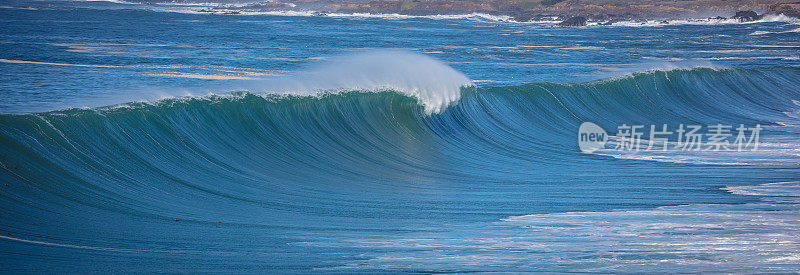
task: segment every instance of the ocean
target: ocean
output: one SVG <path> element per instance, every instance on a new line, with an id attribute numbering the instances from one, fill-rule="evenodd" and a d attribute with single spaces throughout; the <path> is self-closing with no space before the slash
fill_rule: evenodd
<path id="1" fill-rule="evenodd" d="M 426 16 L 281 13 L 208 14 L 191 5 L 108 2 L 10 0 L 0 6 L 0 271 L 15 273 L 151 273 L 384 273 L 567 272 L 631 273 L 644 272 L 799 272 L 800 264 L 800 19 L 772 15 L 754 22 L 709 19 L 618 23 L 611 26 L 555 27 L 553 22 L 520 23 L 492 15 Z M 693 151 L 674 139 L 692 126 L 702 127 L 694 137 L 713 142 L 715 129 L 729 130 L 723 151 L 706 142 Z M 587 121 L 607 132 L 599 148 L 582 152 L 579 128 Z M 671 133 L 663 150 L 650 148 L 661 127 Z M 639 124 L 643 142 L 624 149 L 625 133 L 634 134 Z"/>

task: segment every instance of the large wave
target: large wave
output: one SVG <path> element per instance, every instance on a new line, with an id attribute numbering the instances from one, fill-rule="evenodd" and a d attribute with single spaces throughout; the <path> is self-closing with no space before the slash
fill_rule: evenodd
<path id="1" fill-rule="evenodd" d="M 293 249 L 310 249 L 285 245 L 297 241 L 259 235 L 305 232 L 339 232 L 344 227 L 364 230 L 389 230 L 422 214 L 440 221 L 453 213 L 494 213 L 476 206 L 488 206 L 477 197 L 470 206 L 455 199 L 441 205 L 436 198 L 469 191 L 488 195 L 514 188 L 506 182 L 528 184 L 540 178 L 545 189 L 551 180 L 571 177 L 590 167 L 625 171 L 641 166 L 617 167 L 604 156 L 583 156 L 577 149 L 575 134 L 582 121 L 592 121 L 609 130 L 621 124 L 695 123 L 765 125 L 764 138 L 797 138 L 796 101 L 800 96 L 800 73 L 795 69 L 749 70 L 696 68 L 638 73 L 623 77 L 578 84 L 537 83 L 504 87 L 463 87 L 455 94 L 454 86 L 425 86 L 430 90 L 404 90 L 402 85 L 389 86 L 382 92 L 349 91 L 311 95 L 235 93 L 229 96 L 186 97 L 92 109 L 75 109 L 23 115 L 0 115 L 0 196 L 0 208 L 13 212 L 0 220 L 1 252 L 26 251 L 52 258 L 62 254 L 58 249 L 76 249 L 97 260 L 97 253 L 140 253 L 144 259 L 163 259 L 168 267 L 176 255 L 280 255 Z M 682 200 L 697 196 L 662 187 L 649 192 Z M 566 193 L 551 190 L 540 200 L 593 190 L 577 187 Z M 17 268 L 35 268 L 40 262 L 11 255 L 20 262 Z M 365 66 L 389 79 L 403 79 L 378 67 Z M 442 73 L 435 68 L 410 74 L 411 78 Z M 240 257 L 225 258 L 232 262 L 217 263 L 251 265 Z M 445 79 L 464 80 L 461 75 L 445 70 Z M 608 183 L 606 189 L 630 187 Z M 794 168 L 797 162 L 779 163 Z"/>
<path id="2" fill-rule="evenodd" d="M 582 121 L 592 121 L 611 131 L 621 124 L 660 124 L 665 123 L 704 124 L 719 123 L 775 126 L 769 130 L 774 134 L 797 134 L 795 113 L 798 109 L 798 72 L 792 68 L 765 71 L 703 68 L 684 70 L 652 71 L 580 84 L 541 83 L 503 87 L 460 87 L 466 78 L 454 71 L 433 67 L 420 70 L 415 59 L 392 63 L 391 69 L 400 68 L 405 75 L 354 60 L 351 67 L 357 69 L 285 82 L 287 91 L 317 91 L 329 83 L 334 87 L 350 87 L 337 93 L 258 94 L 239 92 L 224 96 L 187 97 L 171 98 L 153 102 L 140 102 L 93 109 L 73 109 L 26 115 L 0 115 L 0 136 L 3 146 L 2 162 L 5 166 L 32 169 L 21 173 L 4 168 L 2 177 L 9 182 L 50 182 L 52 178 L 32 178 L 59 171 L 74 175 L 77 181 L 94 180 L 97 172 L 128 175 L 117 180 L 138 180 L 137 176 L 162 176 L 160 163 L 172 169 L 183 165 L 207 167 L 212 175 L 219 169 L 237 171 L 275 165 L 312 165 L 299 171 L 361 171 L 375 164 L 395 166 L 398 172 L 410 169 L 432 169 L 430 164 L 416 163 L 420 147 L 447 152 L 464 151 L 463 160 L 480 164 L 484 150 L 501 154 L 530 153 L 528 158 L 548 160 L 572 156 L 578 150 L 572 137 Z M 149 168 L 153 174 L 125 172 L 121 167 L 137 170 Z M 143 163 L 144 167 L 130 167 L 131 163 Z M 303 160 L 316 157 L 314 165 Z M 100 166 L 111 170 L 97 171 Z M 380 81 L 369 81 L 377 75 Z"/>

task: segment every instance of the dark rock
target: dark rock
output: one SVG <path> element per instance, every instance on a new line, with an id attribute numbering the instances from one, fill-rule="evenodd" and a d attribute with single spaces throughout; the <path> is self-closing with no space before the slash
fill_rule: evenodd
<path id="1" fill-rule="evenodd" d="M 516 22 L 530 22 L 534 17 L 535 16 L 531 13 L 517 13 L 512 16 L 512 20 Z"/>
<path id="2" fill-rule="evenodd" d="M 542 3 L 540 4 L 547 6 L 553 5 L 563 1 L 565 0 L 544 0 L 540 2 Z"/>
<path id="3" fill-rule="evenodd" d="M 741 22 L 746 22 L 758 20 L 762 18 L 764 16 L 759 15 L 754 11 L 739 11 L 730 19 L 735 19 Z"/>
<path id="4" fill-rule="evenodd" d="M 316 11 L 311 14 L 314 16 L 319 16 L 321 17 L 328 16 L 328 14 L 324 12 L 322 12 Z"/>
<path id="5" fill-rule="evenodd" d="M 562 22 L 557 25 L 559 26 L 586 26 L 587 20 L 585 17 L 575 16 L 563 21 Z"/>

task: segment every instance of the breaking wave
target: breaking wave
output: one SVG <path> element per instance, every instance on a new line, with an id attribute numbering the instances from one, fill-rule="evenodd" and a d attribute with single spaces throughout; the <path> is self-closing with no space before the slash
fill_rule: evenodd
<path id="1" fill-rule="evenodd" d="M 796 269 L 796 238 L 796 215 L 796 204 L 763 215 L 777 226 L 744 223 L 759 211 L 742 212 L 735 206 L 703 210 L 705 206 L 659 208 L 655 210 L 511 217 L 500 224 L 514 229 L 485 232 L 486 244 L 458 243 L 443 228 L 426 229 L 418 220 L 439 224 L 456 214 L 469 217 L 509 212 L 500 208 L 538 203 L 537 209 L 561 208 L 551 197 L 569 200 L 597 193 L 582 183 L 595 182 L 573 176 L 589 170 L 621 174 L 639 169 L 652 169 L 639 179 L 660 187 L 659 169 L 670 169 L 665 175 L 693 174 L 701 186 L 704 175 L 730 171 L 615 159 L 602 155 L 581 155 L 576 144 L 576 132 L 582 121 L 591 121 L 610 130 L 621 124 L 654 124 L 669 123 L 765 125 L 764 141 L 796 140 L 800 72 L 795 69 L 749 70 L 696 68 L 636 73 L 623 77 L 578 84 L 537 83 L 502 87 L 460 87 L 468 80 L 456 71 L 418 56 L 404 56 L 400 62 L 390 52 L 389 63 L 407 75 L 395 75 L 383 65 L 366 63 L 355 58 L 339 64 L 347 72 L 308 76 L 305 80 L 287 80 L 286 88 L 328 88 L 328 81 L 347 89 L 333 93 L 235 93 L 225 96 L 185 97 L 91 109 L 74 109 L 22 115 L 0 115 L 0 208 L 14 212 L 0 220 L 0 252 L 20 270 L 68 270 L 72 265 L 95 271 L 128 256 L 128 269 L 141 271 L 176 270 L 223 271 L 232 268 L 298 268 L 310 262 L 325 268 L 356 266 L 379 269 L 416 267 L 428 271 L 471 270 L 470 263 L 507 267 L 519 262 L 490 252 L 515 250 L 536 245 L 570 254 L 542 254 L 538 262 L 564 263 L 549 256 L 582 265 L 596 258 L 573 250 L 588 244 L 578 241 L 551 246 L 535 240 L 540 233 L 579 237 L 599 227 L 601 236 L 594 246 L 610 242 L 622 243 L 624 250 L 601 266 L 579 266 L 569 270 L 614 272 L 613 264 L 650 263 L 653 258 L 664 257 L 661 265 L 708 264 L 707 257 L 730 259 L 722 270 L 741 271 L 734 258 L 747 256 L 747 250 L 709 255 L 677 242 L 676 235 L 698 221 L 708 224 L 687 229 L 691 240 L 707 242 L 698 247 L 728 251 L 753 238 L 746 248 L 754 251 L 774 245 L 767 233 L 729 233 L 716 242 L 702 237 L 702 232 L 724 228 L 747 230 L 773 229 L 789 242 L 744 263 L 746 269 L 765 261 Z M 646 192 L 681 202 L 703 193 L 683 193 L 677 188 L 657 187 Z M 445 266 L 437 266 L 436 247 L 452 247 L 487 253 L 453 253 Z M 632 193 L 630 180 L 603 183 L 603 194 Z M 349 258 L 338 252 L 344 246 L 357 251 L 377 247 L 402 250 L 375 256 L 375 250 Z M 792 174 L 798 155 L 781 154 L 775 171 Z M 408 230 L 424 230 L 413 239 L 363 239 L 372 235 L 399 234 Z M 772 187 L 794 192 L 796 185 L 729 189 L 738 194 L 749 192 L 773 193 Z M 324 260 L 285 261 L 284 255 L 326 255 Z M 555 225 L 564 221 L 566 229 L 530 229 L 543 222 Z M 629 223 L 612 226 L 594 226 L 609 217 Z M 624 230 L 645 236 L 641 243 L 628 242 Z M 510 202 L 497 205 L 481 196 L 500 196 Z M 520 228 L 533 230 L 521 235 L 502 235 Z M 681 218 L 658 226 L 651 219 Z M 624 207 L 638 198 L 616 198 Z M 576 188 L 553 187 L 556 179 Z M 518 200 L 513 193 L 538 191 Z M 152 267 L 135 262 L 160 262 Z M 74 259 L 63 259 L 65 248 Z M 599 247 L 588 247 L 585 251 L 604 251 Z M 424 235 L 443 237 L 424 241 Z M 374 77 L 384 82 L 364 82 Z M 599 197 L 597 203 L 613 204 Z M 664 251 L 646 250 L 658 246 Z M 645 258 L 636 253 L 649 251 Z"/>

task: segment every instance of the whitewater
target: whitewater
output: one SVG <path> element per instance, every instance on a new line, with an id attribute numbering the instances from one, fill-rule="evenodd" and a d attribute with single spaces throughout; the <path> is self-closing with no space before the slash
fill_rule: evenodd
<path id="1" fill-rule="evenodd" d="M 0 271 L 20 273 L 47 272 L 361 273 L 572 272 L 629 273 L 665 270 L 672 272 L 798 272 L 800 185 L 800 64 L 796 22 L 781 19 L 742 24 L 619 25 L 566 28 L 489 20 L 468 20 L 473 17 L 417 18 L 197 14 L 106 2 L 13 2 L 0 13 L 0 93 Z M 578 150 L 578 127 L 588 120 L 615 136 L 620 125 L 742 125 L 762 127 L 759 151 L 619 151 L 609 146 L 588 154 Z"/>

